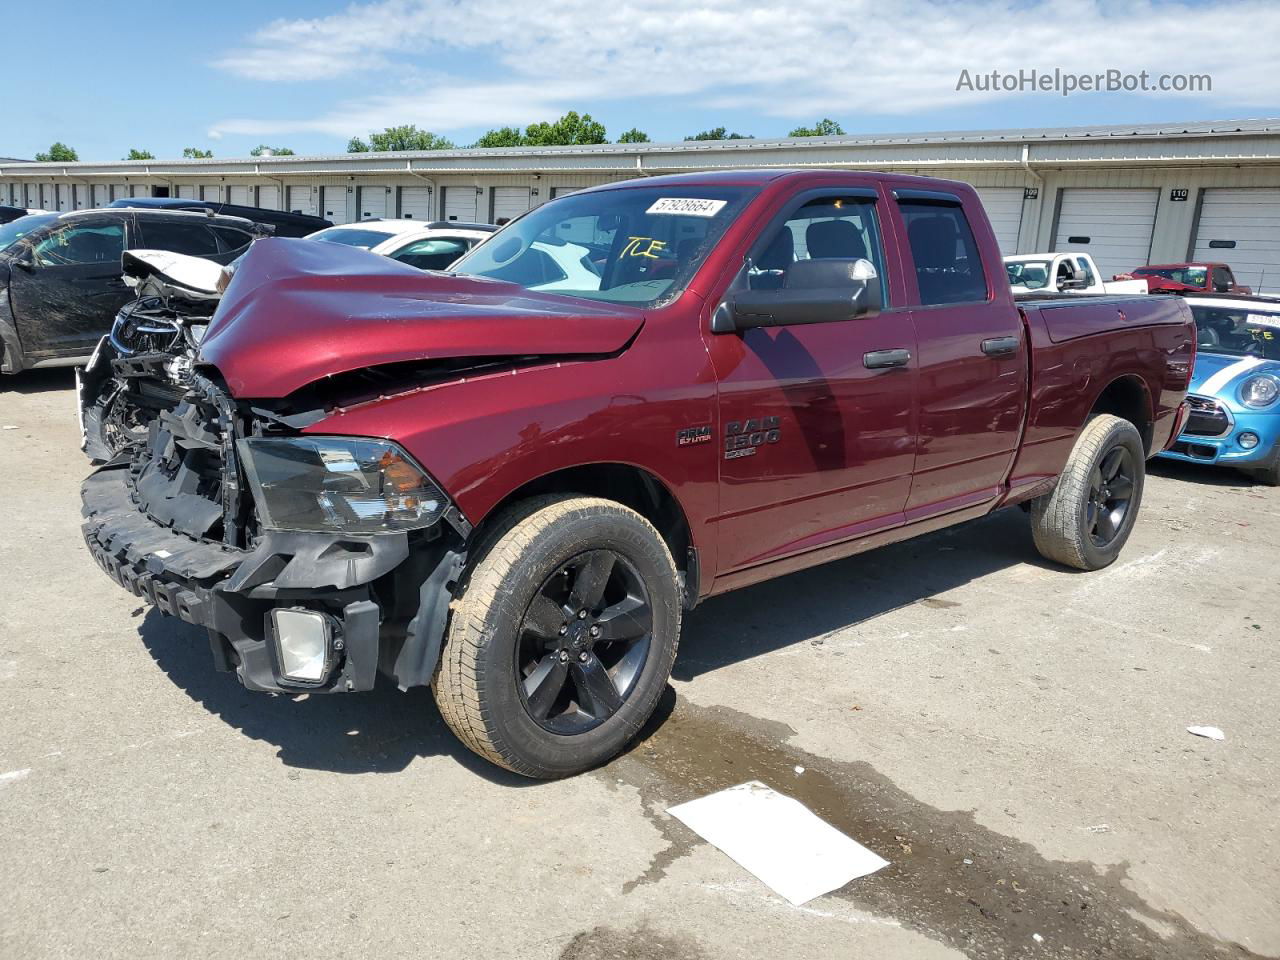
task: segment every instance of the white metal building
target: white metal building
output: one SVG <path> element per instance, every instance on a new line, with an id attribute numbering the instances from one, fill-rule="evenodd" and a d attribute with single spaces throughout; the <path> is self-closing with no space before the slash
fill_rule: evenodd
<path id="1" fill-rule="evenodd" d="M 381 217 L 491 221 L 516 215 L 557 195 L 600 183 L 663 173 L 759 166 L 881 170 L 924 174 L 968 181 L 979 190 L 1006 253 L 1060 249 L 1089 251 L 1107 276 L 1147 263 L 1207 259 L 1230 263 L 1241 281 L 1268 292 L 1280 292 L 1280 118 L 1202 123 L 640 144 L 221 159 L 61 164 L 0 161 L 0 202 L 61 211 L 101 205 L 121 197 L 161 195 L 193 197 L 312 213 L 338 223 Z"/>

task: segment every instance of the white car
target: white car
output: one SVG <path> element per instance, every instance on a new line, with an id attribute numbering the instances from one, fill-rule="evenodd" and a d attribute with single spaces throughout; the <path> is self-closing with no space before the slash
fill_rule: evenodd
<path id="1" fill-rule="evenodd" d="M 424 270 L 444 270 L 474 246 L 491 236 L 498 228 L 492 225 L 451 221 L 424 222 L 405 219 L 376 219 L 326 228 L 309 235 L 307 239 L 359 247 Z"/>
<path id="2" fill-rule="evenodd" d="M 1148 294 L 1148 286 L 1146 280 L 1102 281 L 1096 264 L 1087 252 L 1028 254 L 1004 257 L 1004 262 L 1013 294 L 1024 294 L 1030 292 L 1084 294 Z"/>

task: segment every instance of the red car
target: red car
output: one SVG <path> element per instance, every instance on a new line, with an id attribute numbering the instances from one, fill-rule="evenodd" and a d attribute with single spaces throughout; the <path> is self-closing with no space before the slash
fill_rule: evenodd
<path id="1" fill-rule="evenodd" d="M 995 237 L 974 188 L 962 183 L 872 173 L 754 170 L 642 179 L 585 190 L 530 210 L 443 273 L 424 272 L 353 248 L 287 239 L 259 240 L 237 269 L 191 364 L 141 353 L 115 361 L 115 373 L 159 408 L 141 438 L 83 483 L 84 536 L 97 562 L 118 582 L 166 612 L 207 628 L 216 663 L 252 690 L 288 693 L 370 691 L 380 675 L 401 688 L 430 684 L 447 724 L 476 753 L 528 777 L 563 777 L 602 763 L 623 749 L 656 707 L 674 661 L 683 613 L 705 598 L 1023 503 L 1040 553 L 1065 565 L 1093 571 L 1114 561 L 1137 519 L 1147 461 L 1177 437 L 1195 348 L 1194 324 L 1183 300 L 1142 296 L 1014 302 Z"/>
<path id="2" fill-rule="evenodd" d="M 1222 263 L 1184 263 L 1179 264 L 1151 265 L 1140 267 L 1115 279 L 1146 279 L 1149 293 L 1180 293 L 1199 292 L 1226 293 L 1248 295 L 1252 293 L 1251 288 L 1237 283 L 1229 265 Z"/>

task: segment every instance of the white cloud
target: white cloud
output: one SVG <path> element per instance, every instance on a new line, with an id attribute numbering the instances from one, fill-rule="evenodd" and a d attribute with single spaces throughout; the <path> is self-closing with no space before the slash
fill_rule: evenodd
<path id="1" fill-rule="evenodd" d="M 513 2 L 509 0 L 382 0 L 322 18 L 274 21 L 252 35 L 242 50 L 222 56 L 217 66 L 243 77 L 275 82 L 371 77 L 387 82 L 421 69 L 443 53 L 471 57 L 492 69 L 492 76 L 478 85 L 454 76 L 410 81 L 408 92 L 346 101 L 312 119 L 282 122 L 244 118 L 215 125 L 222 133 L 351 132 L 407 121 L 439 130 L 545 119 L 564 109 L 602 101 L 681 99 L 684 104 L 745 108 L 769 116 L 811 119 L 819 115 L 903 114 L 1008 98 L 1014 93 L 956 93 L 959 72 L 1054 70 L 1093 74 L 1115 68 L 1131 73 L 1212 75 L 1212 92 L 1197 97 L 1237 108 L 1280 104 L 1280 74 L 1263 52 L 1280 48 L 1280 5 L 1266 0 L 1212 0 L 1203 4 L 1147 0 L 903 0 L 892 10 L 881 0 L 794 0 L 753 5 L 742 0 L 646 0 Z M 1236 24 L 1232 42 L 1192 42 L 1188 24 Z M 1245 30 L 1256 56 L 1248 56 L 1237 40 Z"/>

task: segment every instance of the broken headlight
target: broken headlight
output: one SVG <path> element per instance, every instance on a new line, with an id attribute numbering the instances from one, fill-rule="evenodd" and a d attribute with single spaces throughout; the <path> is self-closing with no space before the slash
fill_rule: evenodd
<path id="1" fill-rule="evenodd" d="M 426 528 L 439 520 L 449 504 L 444 494 L 398 445 L 391 442 L 341 437 L 244 438 L 237 443 L 263 526 L 270 529 L 358 534 L 373 534 Z"/>

